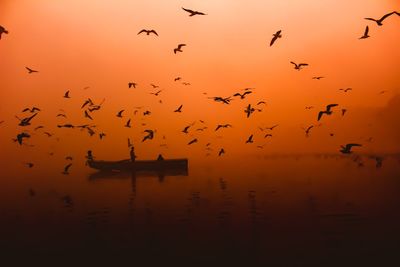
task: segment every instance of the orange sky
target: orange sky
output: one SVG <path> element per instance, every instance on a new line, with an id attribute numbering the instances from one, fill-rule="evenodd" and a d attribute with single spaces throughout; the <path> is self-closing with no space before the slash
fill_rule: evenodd
<path id="1" fill-rule="evenodd" d="M 0 24 L 10 32 L 0 40 L 0 121 L 5 121 L 0 127 L 1 143 L 6 153 L 37 155 L 39 149 L 21 148 L 10 140 L 23 130 L 29 129 L 34 135 L 29 142 L 40 148 L 41 153 L 56 151 L 81 153 L 91 147 L 102 158 L 126 158 L 126 137 L 134 139 L 140 158 L 154 157 L 160 152 L 172 157 L 194 155 L 205 156 L 205 143 L 212 142 L 214 157 L 220 147 L 230 152 L 266 153 L 272 151 L 322 150 L 336 152 L 339 145 L 348 142 L 364 142 L 367 137 L 386 137 L 383 141 L 369 145 L 374 150 L 382 149 L 389 151 L 399 148 L 398 135 L 375 125 L 373 116 L 362 116 L 365 108 L 374 115 L 375 109 L 384 107 L 390 99 L 400 92 L 399 82 L 400 72 L 400 17 L 394 16 L 387 19 L 381 27 L 362 18 L 367 17 L 379 18 L 385 13 L 400 9 L 398 1 L 361 0 L 347 1 L 321 0 L 249 1 L 161 1 L 53 1 L 49 0 L 19 1 L 3 0 L 0 4 Z M 92 114 L 98 131 L 104 131 L 108 136 L 102 141 L 78 130 L 58 129 L 55 125 L 65 123 L 81 124 L 91 122 L 83 117 L 80 106 L 88 96 L 97 102 L 106 99 L 101 110 Z M 314 132 L 311 138 L 306 139 L 301 128 L 316 123 L 316 115 L 326 104 L 336 102 L 348 110 L 348 117 L 340 117 L 339 112 L 322 120 L 323 125 Z M 228 96 L 246 87 L 255 87 L 254 93 L 243 100 L 236 99 L 228 106 L 213 102 L 205 96 Z M 22 116 L 21 109 L 35 105 L 42 109 L 30 128 L 19 127 L 14 115 Z M 263 99 L 268 103 L 261 113 L 255 113 L 247 120 L 243 111 L 248 103 L 254 104 Z M 265 139 L 257 127 L 280 125 L 274 132 L 274 139 Z M 141 144 L 144 129 L 157 129 L 156 139 Z M 31 129 L 38 125 L 44 125 L 46 130 L 60 138 L 59 142 Z M 133 106 L 144 106 L 153 113 L 146 117 L 133 115 Z M 188 17 L 182 6 L 207 13 L 207 16 Z M 295 71 L 289 61 L 306 62 L 311 65 L 300 71 Z M 215 133 L 214 129 L 217 123 L 231 123 L 234 128 Z M 160 37 L 136 35 L 143 28 L 156 30 Z M 270 37 L 279 29 L 284 36 L 269 48 Z M 152 96 L 150 83 L 158 84 L 163 91 L 159 97 Z M 371 39 L 359 40 L 366 25 L 370 26 Z M 180 43 L 187 44 L 182 53 L 175 55 L 172 50 Z M 202 126 L 198 119 L 204 120 L 209 128 L 204 133 L 193 130 Z M 189 135 L 181 133 L 183 127 L 197 121 Z M 55 118 L 60 108 L 66 111 L 68 119 Z M 243 144 L 250 134 L 254 134 L 255 143 L 250 145 Z M 125 108 L 125 116 L 122 120 L 115 117 L 116 112 Z M 185 86 L 173 79 L 179 75 L 191 86 Z M 122 127 L 128 118 L 132 118 L 133 129 Z M 25 66 L 40 70 L 37 74 L 27 74 Z M 199 138 L 199 143 L 188 148 L 187 143 L 194 138 Z M 353 91 L 345 94 L 337 89 L 352 86 Z M 138 89 L 127 89 L 130 81 L 138 83 Z M 172 111 L 183 103 L 183 112 L 179 115 Z M 71 90 L 71 100 L 62 97 L 66 90 Z M 326 76 L 321 81 L 312 80 L 312 76 Z M 303 108 L 311 104 L 316 108 L 308 112 Z M 258 150 L 255 146 L 267 144 L 265 150 Z M 167 142 L 169 149 L 158 147 Z M 329 132 L 335 132 L 335 138 L 329 138 Z M 383 90 L 389 91 L 382 95 L 378 93 Z M 353 125 L 361 120 L 359 127 Z"/>

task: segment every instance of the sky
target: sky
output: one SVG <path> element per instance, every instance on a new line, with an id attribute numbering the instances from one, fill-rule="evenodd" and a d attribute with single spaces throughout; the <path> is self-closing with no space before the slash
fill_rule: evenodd
<path id="1" fill-rule="evenodd" d="M 119 159 L 128 157 L 127 137 L 134 142 L 139 158 L 155 158 L 160 152 L 167 157 L 185 157 L 204 158 L 207 152 L 213 160 L 221 148 L 225 149 L 227 157 L 252 154 L 313 152 L 318 151 L 336 153 L 342 144 L 353 142 L 363 143 L 363 152 L 380 151 L 391 152 L 400 150 L 400 126 L 395 126 L 398 102 L 400 69 L 400 17 L 394 15 L 385 20 L 382 28 L 364 17 L 378 18 L 389 12 L 400 9 L 398 1 L 362 0 L 345 1 L 329 0 L 295 0 L 263 1 L 259 0 L 157 1 L 102 1 L 52 0 L 19 1 L 3 0 L 0 4 L 0 24 L 10 32 L 0 39 L 0 121 L 0 143 L 3 148 L 2 158 L 44 157 L 51 153 L 84 155 L 85 150 L 92 149 L 98 158 Z M 37 106 L 42 110 L 29 127 L 20 127 L 15 116 L 23 117 L 22 108 Z M 229 106 L 215 102 L 207 97 L 219 96 L 227 97 L 248 87 L 255 88 L 245 99 L 234 98 Z M 92 113 L 93 122 L 84 117 L 81 105 L 89 97 L 97 104 L 105 100 L 100 110 Z M 86 132 L 75 129 L 60 129 L 55 126 L 64 123 L 96 125 L 96 136 L 90 137 Z M 318 123 L 316 114 L 331 102 L 340 104 L 332 116 L 326 116 Z M 266 101 L 261 112 L 255 112 L 247 119 L 243 109 L 249 104 L 255 105 L 260 101 Z M 29 131 L 33 136 L 22 147 L 10 140 L 23 131 Z M 206 16 L 189 17 L 182 7 L 205 12 Z M 157 130 L 153 140 L 142 142 L 145 129 Z M 278 124 L 270 139 L 258 127 L 269 127 Z M 297 72 L 289 61 L 309 63 L 307 67 Z M 282 37 L 270 48 L 272 34 L 282 29 Z M 160 36 L 136 34 L 143 29 L 155 29 Z M 216 124 L 232 123 L 233 128 L 214 131 Z M 173 49 L 180 43 L 186 44 L 182 53 L 174 54 Z M 306 139 L 303 128 L 314 125 L 311 136 Z M 371 38 L 359 40 L 368 24 Z M 193 123 L 188 135 L 181 132 L 184 127 Z M 254 134 L 254 144 L 246 144 L 247 137 Z M 130 117 L 133 128 L 122 127 Z M 137 89 L 128 88 L 128 82 L 138 83 Z M 115 116 L 122 109 L 126 110 L 122 119 Z M 26 67 L 34 68 L 38 73 L 28 74 Z M 70 91 L 71 99 L 62 98 L 66 90 Z M 187 142 L 197 138 L 199 143 L 188 146 Z M 100 132 L 107 133 L 103 141 L 97 137 Z M 206 143 L 211 143 L 212 152 L 205 151 Z M 354 90 L 345 93 L 339 89 L 349 87 Z M 46 128 L 36 131 L 32 129 L 40 124 Z M 182 113 L 172 112 L 182 104 Z M 144 107 L 134 116 L 134 107 Z M 141 115 L 144 110 L 152 111 L 150 116 Z M 44 135 L 45 130 L 55 135 L 50 138 Z M 55 116 L 64 111 L 68 118 Z M 313 80 L 313 76 L 324 76 L 322 80 Z M 341 108 L 348 110 L 342 118 Z M 149 94 L 162 90 L 159 96 Z M 307 111 L 304 106 L 315 106 Z M 202 131 L 195 130 L 203 127 L 209 127 Z M 173 81 L 177 77 L 182 77 L 181 81 Z M 159 85 L 155 90 L 150 84 Z"/>

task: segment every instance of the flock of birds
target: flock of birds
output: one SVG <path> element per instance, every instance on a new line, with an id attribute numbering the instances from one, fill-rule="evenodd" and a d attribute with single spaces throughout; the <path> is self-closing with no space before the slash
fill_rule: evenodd
<path id="1" fill-rule="evenodd" d="M 235 99 L 243 100 L 253 93 L 256 88 L 245 88 L 229 97 L 213 96 L 207 98 L 223 105 L 228 105 Z M 21 118 L 16 116 L 19 121 L 18 126 L 24 127 L 31 126 L 33 121 L 42 110 L 35 106 L 22 109 L 22 114 L 31 113 Z M 104 102 L 96 103 L 89 98 L 82 103 L 81 109 L 85 118 L 94 122 L 93 113 L 101 109 Z M 86 130 L 90 136 L 96 135 L 96 125 L 92 124 L 87 124 L 77 125 L 69 123 L 57 124 L 57 128 L 70 128 Z M 244 108 L 245 117 L 249 118 L 256 112 L 262 112 L 266 102 L 261 100 L 254 104 L 249 104 Z M 325 109 L 318 112 L 316 118 L 318 123 L 323 117 L 332 115 L 339 104 L 335 103 L 327 104 Z M 31 138 L 32 134 L 28 131 L 22 131 L 12 140 L 20 145 L 26 144 L 25 140 Z M 342 145 L 339 151 L 344 154 L 351 154 L 353 148 L 362 146 L 361 144 L 353 143 Z M 399 12 L 394 11 L 386 14 L 380 19 L 368 18 L 364 19 L 376 22 L 378 26 L 382 26 L 383 21 L 392 15 L 396 15 L 400 16 Z M 154 139 L 155 135 L 157 131 L 152 129 L 144 129 L 142 142 Z M 277 124 L 270 127 L 258 127 L 264 133 L 264 138 L 272 138 L 272 130 L 280 125 Z M 269 46 L 276 45 L 278 39 L 283 38 L 282 30 L 278 30 L 272 37 Z M 184 11 L 188 13 L 190 17 L 208 15 L 205 13 L 181 7 Z M 152 29 L 143 29 L 138 32 L 138 35 L 145 34 L 158 36 L 157 30 Z M 234 127 L 228 123 L 215 125 L 215 132 Z M 290 61 L 290 62 L 298 72 L 309 65 L 306 63 L 297 63 Z M 134 115 L 142 111 L 143 116 L 151 115 L 151 110 L 142 110 L 143 107 L 135 107 Z M 182 128 L 181 133 L 188 134 L 196 123 L 194 122 Z M 317 125 L 311 125 L 303 129 L 306 137 L 310 136 L 312 129 Z M 125 116 L 125 108 L 116 112 L 116 117 L 122 120 Z M 163 90 L 158 90 L 159 85 L 151 84 L 152 88 L 159 91 L 150 93 L 158 97 Z M 173 51 L 174 53 L 183 52 L 182 48 L 187 44 L 180 43 Z M 254 143 L 254 134 L 252 134 L 243 142 L 246 144 Z M 73 163 L 68 163 L 63 170 L 62 174 L 68 174 Z M 134 89 L 138 88 L 137 82 L 128 82 L 128 89 Z M 182 104 L 172 111 L 175 113 L 182 113 L 184 109 L 184 105 Z M 9 34 L 8 30 L 0 25 L 0 40 L 3 34 Z M 39 71 L 29 67 L 25 67 L 29 74 L 37 74 Z M 196 129 L 196 131 L 203 131 L 208 128 L 205 122 L 201 120 L 202 127 Z M 369 28 L 367 25 L 364 34 L 360 39 L 365 39 L 369 37 Z M 71 93 L 68 89 L 62 97 L 66 99 L 71 99 Z M 132 128 L 131 119 L 129 117 L 123 127 Z M 194 138 L 186 144 L 191 145 L 199 142 L 198 138 Z M 224 148 L 220 148 L 217 153 L 218 157 L 226 153 Z M 66 113 L 62 110 L 57 116 L 67 118 Z M 103 132 L 99 132 L 98 135 L 101 140 L 107 135 Z M 205 149 L 212 152 L 211 143 L 207 143 Z M 342 88 L 338 90 L 348 93 L 352 88 Z M 315 80 L 320 80 L 326 77 L 321 76 L 316 76 L 311 78 Z M 35 131 L 45 128 L 42 124 L 34 128 Z M 51 137 L 55 134 L 45 131 L 44 134 Z M 134 145 L 128 137 L 128 148 Z M 32 168 L 35 164 L 27 162 L 26 166 Z M 183 79 L 177 76 L 173 81 L 178 82 Z M 341 111 L 343 117 L 347 110 L 343 108 Z M 308 106 L 304 108 L 308 110 L 315 108 L 312 106 Z M 72 160 L 72 156 L 67 156 L 66 160 Z M 187 82 L 182 82 L 183 85 L 191 85 Z M 263 145 L 259 145 L 258 148 L 263 148 Z M 167 146 L 165 143 L 159 146 Z M 1 120 L 0 124 L 5 122 Z"/>

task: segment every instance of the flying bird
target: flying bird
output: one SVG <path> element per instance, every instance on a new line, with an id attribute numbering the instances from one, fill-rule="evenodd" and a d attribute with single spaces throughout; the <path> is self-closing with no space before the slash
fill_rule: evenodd
<path id="1" fill-rule="evenodd" d="M 352 90 L 352 88 L 343 88 L 339 89 L 340 91 L 347 92 Z"/>
<path id="2" fill-rule="evenodd" d="M 137 35 L 138 35 L 144 32 L 147 34 L 145 35 L 150 35 L 152 33 L 156 35 L 157 37 L 158 35 L 158 34 L 155 30 L 151 30 L 141 29 L 143 30 L 139 31 Z"/>
<path id="3" fill-rule="evenodd" d="M 147 135 L 142 139 L 142 143 L 143 142 L 147 140 L 150 140 L 154 138 L 154 131 L 152 130 L 145 130 L 143 131 L 147 133 Z"/>
<path id="4" fill-rule="evenodd" d="M 26 108 L 21 111 L 23 112 L 27 112 L 28 111 L 32 113 L 36 112 L 37 110 L 38 112 L 41 111 L 40 109 L 36 107 L 31 107 L 33 108 Z"/>
<path id="5" fill-rule="evenodd" d="M 306 137 L 309 137 L 310 131 L 314 126 L 315 125 L 312 125 L 307 128 L 303 130 L 305 130 L 305 133 Z"/>
<path id="6" fill-rule="evenodd" d="M 267 133 L 264 137 L 264 138 L 271 137 L 272 137 L 272 134 Z"/>
<path id="7" fill-rule="evenodd" d="M 196 138 L 192 140 L 187 144 L 190 145 L 198 142 L 198 139 Z"/>
<path id="8" fill-rule="evenodd" d="M 261 105 L 262 104 L 266 105 L 266 102 L 264 101 L 260 101 L 255 105 Z"/>
<path id="9" fill-rule="evenodd" d="M 158 90 L 160 91 L 154 92 L 149 93 L 152 94 L 156 96 L 158 96 L 162 91 L 163 90 Z"/>
<path id="10" fill-rule="evenodd" d="M 334 107 L 338 106 L 338 104 L 330 104 L 326 106 L 326 110 L 324 111 L 320 111 L 318 114 L 318 121 L 320 120 L 323 114 L 329 115 L 333 114 L 332 113 L 331 109 Z"/>
<path id="11" fill-rule="evenodd" d="M 225 128 L 232 127 L 232 125 L 230 124 L 221 124 L 217 125 L 217 126 L 215 130 L 216 131 L 220 129 L 221 128 Z"/>
<path id="12" fill-rule="evenodd" d="M 69 164 L 64 167 L 64 171 L 61 173 L 67 175 L 69 174 L 69 170 L 72 165 L 72 163 Z"/>
<path id="13" fill-rule="evenodd" d="M 178 52 L 184 52 L 180 49 L 185 46 L 187 45 L 185 44 L 178 44 L 178 47 L 176 48 L 174 48 L 173 52 L 174 50 L 174 54 L 176 54 Z"/>
<path id="14" fill-rule="evenodd" d="M 282 38 L 281 30 L 277 31 L 274 35 L 273 33 L 273 38 L 271 39 L 270 46 L 272 46 L 278 38 Z"/>
<path id="15" fill-rule="evenodd" d="M 181 105 L 175 110 L 173 111 L 176 112 L 183 112 L 181 111 L 183 106 L 184 105 Z"/>
<path id="16" fill-rule="evenodd" d="M 275 124 L 277 125 L 274 125 L 270 127 L 265 127 L 265 130 L 271 130 L 271 131 L 278 126 L 279 126 L 279 124 Z"/>
<path id="17" fill-rule="evenodd" d="M 343 109 L 345 108 L 341 109 L 342 115 L 343 117 L 347 111 L 347 109 Z"/>
<path id="18" fill-rule="evenodd" d="M 3 33 L 5 34 L 8 34 L 9 33 L 4 27 L 0 25 L 0 40 Z"/>
<path id="19" fill-rule="evenodd" d="M 34 165 L 34 164 L 30 162 L 26 162 L 22 164 L 26 165 L 28 168 L 32 168 Z"/>
<path id="20" fill-rule="evenodd" d="M 132 88 L 130 87 L 136 88 L 137 84 L 138 83 L 130 82 L 128 84 L 128 88 Z"/>
<path id="21" fill-rule="evenodd" d="M 173 80 L 176 81 L 178 81 L 182 79 L 181 77 L 177 77 Z"/>
<path id="22" fill-rule="evenodd" d="M 368 34 L 369 32 L 369 26 L 366 26 L 363 36 L 362 36 L 358 39 L 366 39 L 370 37 Z"/>
<path id="23" fill-rule="evenodd" d="M 351 147 L 357 147 L 362 146 L 361 144 L 351 143 L 349 144 L 344 145 L 346 146 L 341 146 L 341 149 L 339 151 L 344 154 L 348 154 L 352 153 L 351 149 L 353 148 Z"/>
<path id="24" fill-rule="evenodd" d="M 89 119 L 92 120 L 93 120 L 93 119 L 85 109 L 84 116 L 84 117 Z"/>
<path id="25" fill-rule="evenodd" d="M 130 119 L 126 122 L 125 127 L 130 128 L 131 128 L 130 122 L 131 124 L 131 119 Z"/>
<path id="26" fill-rule="evenodd" d="M 255 110 L 253 107 L 252 108 L 250 103 L 244 111 L 247 115 L 247 118 L 251 117 L 250 116 Z"/>
<path id="27" fill-rule="evenodd" d="M 24 138 L 29 138 L 31 137 L 30 134 L 26 133 L 27 132 L 23 132 L 19 134 L 18 133 L 16 140 L 17 138 L 18 143 L 21 145 L 22 145 L 23 139 Z"/>
<path id="28" fill-rule="evenodd" d="M 384 16 L 379 19 L 369 18 L 365 18 L 363 19 L 374 21 L 376 22 L 378 26 L 382 26 L 383 25 L 383 21 L 388 17 L 394 14 L 398 15 L 399 17 L 400 15 L 400 13 L 395 11 L 389 13 L 384 15 Z"/>
<path id="29" fill-rule="evenodd" d="M 106 135 L 105 133 L 101 133 L 100 132 L 99 137 L 102 141 L 103 137 L 107 136 Z"/>
<path id="30" fill-rule="evenodd" d="M 294 69 L 299 70 L 301 70 L 302 67 L 305 67 L 309 65 L 306 63 L 302 63 L 296 64 L 295 62 L 291 61 L 290 63 L 294 65 Z"/>
<path id="31" fill-rule="evenodd" d="M 28 74 L 34 73 L 38 73 L 39 71 L 32 69 L 28 67 L 25 67 L 25 68 L 28 72 Z"/>
<path id="32" fill-rule="evenodd" d="M 232 96 L 238 96 L 242 99 L 244 99 L 246 95 L 250 94 L 253 92 L 251 91 L 246 91 L 242 94 L 238 93 L 236 93 Z"/>
<path id="33" fill-rule="evenodd" d="M 218 154 L 218 156 L 220 156 L 224 154 L 225 154 L 225 150 L 222 148 L 221 148 Z"/>
<path id="34" fill-rule="evenodd" d="M 253 134 L 249 136 L 245 143 L 253 143 L 254 142 L 253 139 Z"/>
<path id="35" fill-rule="evenodd" d="M 34 129 L 35 131 L 40 129 L 44 128 L 44 126 L 40 126 L 42 125 L 35 127 Z"/>
<path id="36" fill-rule="evenodd" d="M 16 116 L 16 118 L 20 120 L 20 123 L 17 125 L 22 126 L 27 126 L 31 125 L 30 121 L 36 116 L 37 116 L 38 113 L 34 113 L 32 116 L 21 119 Z"/>
<path id="37" fill-rule="evenodd" d="M 94 105 L 94 104 L 90 98 L 88 98 L 83 104 L 81 107 L 82 110 L 86 105 L 90 104 L 88 105 L 90 106 Z"/>
<path id="38" fill-rule="evenodd" d="M 313 77 L 312 78 L 312 79 L 319 80 L 325 77 L 321 76 L 315 76 Z"/>
<path id="39" fill-rule="evenodd" d="M 184 127 L 185 128 L 181 131 L 186 134 L 187 134 L 189 129 L 192 125 L 191 125 Z"/>
<path id="40" fill-rule="evenodd" d="M 66 98 L 70 98 L 70 94 L 69 96 L 70 91 L 68 89 L 67 93 L 66 91 L 63 97 Z"/>
<path id="41" fill-rule="evenodd" d="M 151 83 L 150 85 L 155 89 L 155 88 L 159 88 L 159 86 Z"/>
<path id="42" fill-rule="evenodd" d="M 120 110 L 117 114 L 116 116 L 120 118 L 122 118 L 122 113 L 126 110 Z"/>
<path id="43" fill-rule="evenodd" d="M 183 10 L 191 14 L 188 15 L 191 17 L 197 15 L 208 15 L 202 12 L 196 11 L 195 11 L 188 9 L 182 7 Z"/>

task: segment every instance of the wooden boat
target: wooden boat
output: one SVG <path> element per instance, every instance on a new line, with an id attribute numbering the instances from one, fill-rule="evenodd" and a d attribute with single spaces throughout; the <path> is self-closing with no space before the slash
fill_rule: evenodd
<path id="1" fill-rule="evenodd" d="M 133 163 L 131 160 L 111 161 L 103 161 L 91 160 L 87 161 L 88 166 L 95 169 L 105 171 L 149 171 L 160 172 L 170 170 L 181 170 L 187 172 L 188 168 L 188 159 L 166 159 L 162 160 L 137 160 Z"/>

